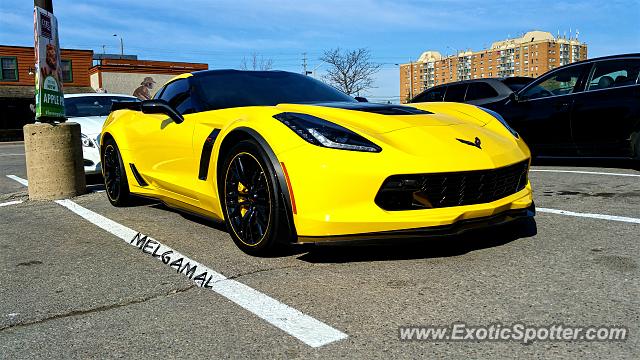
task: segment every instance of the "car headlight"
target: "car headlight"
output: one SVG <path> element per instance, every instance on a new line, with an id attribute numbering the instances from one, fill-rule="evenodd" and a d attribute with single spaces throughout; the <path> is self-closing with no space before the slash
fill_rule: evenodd
<path id="1" fill-rule="evenodd" d="M 82 146 L 84 147 L 88 147 L 92 148 L 96 146 L 94 144 L 88 136 L 82 133 L 81 134 L 81 138 Z"/>
<path id="2" fill-rule="evenodd" d="M 519 135 L 516 130 L 514 130 L 500 114 L 492 110 L 478 106 L 478 108 L 488 113 L 498 120 L 514 137 L 519 138 Z"/>
<path id="3" fill-rule="evenodd" d="M 379 152 L 383 150 L 380 147 L 363 137 L 348 129 L 328 121 L 309 115 L 300 113 L 284 112 L 274 116 L 274 118 L 280 121 L 303 139 L 313 145 L 330 148 L 366 152 Z"/>

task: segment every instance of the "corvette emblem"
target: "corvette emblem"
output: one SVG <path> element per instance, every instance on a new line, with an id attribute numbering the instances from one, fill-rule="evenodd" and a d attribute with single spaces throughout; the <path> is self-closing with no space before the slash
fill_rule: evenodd
<path id="1" fill-rule="evenodd" d="M 477 136 L 473 142 L 458 138 L 455 139 L 464 144 L 476 147 L 480 149 L 482 149 L 481 146 L 481 141 Z"/>

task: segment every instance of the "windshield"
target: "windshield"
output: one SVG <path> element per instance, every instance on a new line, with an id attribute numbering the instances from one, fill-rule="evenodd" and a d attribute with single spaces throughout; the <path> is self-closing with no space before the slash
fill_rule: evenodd
<path id="1" fill-rule="evenodd" d="M 114 102 L 127 101 L 138 101 L 137 99 L 123 96 L 83 96 L 81 97 L 75 97 L 65 98 L 65 114 L 67 118 L 79 117 L 102 116 L 108 116 L 110 112 L 112 103 Z"/>
<path id="2" fill-rule="evenodd" d="M 306 104 L 328 102 L 357 102 L 353 98 L 325 84 L 310 77 L 299 74 L 277 71 L 216 71 L 208 73 L 204 73 L 194 77 L 195 85 L 206 110 L 212 110 L 237 107 L 252 106 L 272 106 L 282 103 Z"/>

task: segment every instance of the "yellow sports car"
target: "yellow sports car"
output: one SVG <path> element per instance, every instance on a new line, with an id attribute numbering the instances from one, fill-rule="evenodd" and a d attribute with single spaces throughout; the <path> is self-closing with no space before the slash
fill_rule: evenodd
<path id="1" fill-rule="evenodd" d="M 244 251 L 251 254 L 266 254 L 282 244 L 388 238 L 420 237 L 461 232 L 470 228 L 488 226 L 534 215 L 532 192 L 528 179 L 530 150 L 518 135 L 497 113 L 471 105 L 452 103 L 427 103 L 408 106 L 375 104 L 357 100 L 307 76 L 281 71 L 253 71 L 213 70 L 181 75 L 166 83 L 151 100 L 135 103 L 116 103 L 103 128 L 100 142 L 106 192 L 111 203 L 117 207 L 128 203 L 133 195 L 156 198 L 169 206 L 225 223 L 234 242 Z"/>

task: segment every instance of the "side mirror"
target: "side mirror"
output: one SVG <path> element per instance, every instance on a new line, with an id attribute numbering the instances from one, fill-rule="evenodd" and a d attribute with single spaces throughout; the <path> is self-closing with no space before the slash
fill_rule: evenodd
<path id="1" fill-rule="evenodd" d="M 134 100 L 118 101 L 114 101 L 111 106 L 110 112 L 113 112 L 118 110 L 125 109 L 137 111 L 140 111 L 141 102 L 136 99 Z"/>
<path id="2" fill-rule="evenodd" d="M 368 102 L 368 101 L 365 97 L 361 97 L 357 96 L 356 98 L 355 96 L 355 100 L 359 102 Z"/>
<path id="3" fill-rule="evenodd" d="M 179 113 L 170 105 L 164 100 L 158 99 L 154 99 L 152 100 L 147 100 L 143 101 L 140 105 L 141 111 L 146 114 L 163 114 L 169 116 L 175 123 L 179 124 L 183 122 L 184 120 L 183 116 Z"/>
<path id="4" fill-rule="evenodd" d="M 517 93 L 515 92 L 511 92 L 513 93 L 510 93 L 508 98 L 512 101 L 517 102 L 519 102 L 519 98 Z"/>

